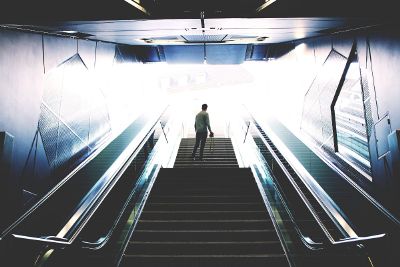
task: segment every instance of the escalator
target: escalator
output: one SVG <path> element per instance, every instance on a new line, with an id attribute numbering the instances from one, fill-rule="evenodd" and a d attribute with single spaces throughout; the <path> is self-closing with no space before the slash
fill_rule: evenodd
<path id="1" fill-rule="evenodd" d="M 229 138 L 220 138 L 214 142 L 214 149 L 207 149 L 213 140 L 208 139 L 204 156 L 204 161 L 193 161 L 189 156 L 194 143 L 194 139 L 182 139 L 181 144 L 174 167 L 162 169 L 159 174 L 143 210 L 132 237 L 128 243 L 121 262 L 121 266 L 284 266 L 289 266 L 285 253 L 251 172 L 250 168 L 238 168 L 237 162 L 233 162 L 235 155 Z"/>
<path id="2" fill-rule="evenodd" d="M 154 125 L 140 141 L 125 162 L 114 175 L 119 178 L 97 202 L 101 202 L 83 222 L 78 224 L 79 234 L 66 232 L 63 238 L 54 235 L 71 215 L 84 203 L 88 192 L 96 192 L 96 180 L 83 187 L 79 180 L 89 173 L 83 170 L 80 177 L 79 171 L 53 195 L 24 218 L 13 229 L 9 229 L 9 238 L 13 241 L 6 251 L 14 251 L 12 264 L 20 266 L 71 266 L 75 265 L 102 266 L 286 266 L 306 267 L 327 266 L 378 266 L 396 266 L 388 264 L 392 257 L 382 261 L 382 257 L 365 252 L 365 240 L 348 238 L 343 239 L 344 233 L 322 206 L 292 163 L 263 129 L 256 122 L 250 130 L 248 140 L 253 139 L 264 160 L 266 171 L 272 178 L 270 183 L 265 183 L 253 168 L 239 168 L 237 143 L 235 149 L 230 138 L 207 138 L 203 161 L 191 159 L 191 153 L 195 139 L 182 137 L 173 168 L 160 168 L 159 163 L 153 164 L 149 156 L 158 139 L 164 136 L 167 144 L 172 145 L 164 131 L 165 123 L 155 123 L 163 128 L 157 133 Z M 99 154 L 99 162 L 109 162 L 112 166 L 130 143 L 124 141 L 124 134 L 134 136 L 133 128 L 129 128 Z M 347 186 L 327 181 L 326 185 L 332 186 L 334 192 L 350 197 L 353 192 Z M 368 235 L 377 228 L 362 225 L 362 233 Z M 288 138 L 287 143 L 292 148 L 304 149 L 301 142 L 295 145 Z M 100 172 L 103 167 L 96 165 L 94 159 L 91 173 Z M 378 249 L 384 242 L 368 243 L 370 249 Z M 32 259 L 39 258 L 45 261 L 33 263 Z M 382 220 L 375 209 L 373 215 Z M 282 131 L 283 138 L 290 135 Z M 293 183 L 288 180 L 288 176 L 294 178 Z M 133 123 L 140 126 L 140 120 Z M 68 238 L 75 241 L 71 245 Z M 358 226 L 357 217 L 354 224 Z M 317 170 L 325 168 L 321 165 Z M 52 218 L 52 213 L 58 217 Z M 40 238 L 31 238 L 36 235 Z"/>
<path id="3" fill-rule="evenodd" d="M 50 248 L 58 248 L 75 247 L 71 243 L 81 243 L 81 238 L 77 238 L 78 234 L 93 218 L 97 218 L 97 226 L 84 231 L 85 237 L 102 236 L 104 232 L 113 227 L 114 219 L 130 194 L 130 192 L 135 185 L 151 151 L 160 135 L 156 130 L 161 117 L 157 119 L 153 115 L 149 116 L 145 114 L 136 120 L 117 137 L 91 156 L 58 184 L 46 195 L 1 234 L 1 246 L 2 260 L 16 266 L 29 266 L 37 264 L 37 260 Z M 105 217 L 98 217 L 100 211 Z"/>
<path id="4" fill-rule="evenodd" d="M 336 226 L 323 210 L 318 202 L 318 197 L 313 196 L 312 183 L 308 184 L 298 175 L 293 166 L 293 162 L 288 162 L 287 158 L 288 154 L 282 155 L 281 151 L 285 145 L 300 163 L 311 175 L 317 183 L 318 196 L 323 193 L 332 200 L 338 211 L 340 217 L 349 222 L 348 226 L 362 236 L 368 237 L 355 244 L 364 250 L 364 257 L 368 259 L 365 266 L 397 266 L 396 259 L 397 249 L 389 244 L 398 240 L 399 232 L 399 224 L 395 219 L 378 205 L 372 202 L 324 162 L 291 132 L 278 121 L 270 121 L 267 134 L 261 126 L 254 121 L 255 125 L 252 134 L 257 145 L 266 162 L 272 167 L 272 172 L 277 185 L 285 196 L 288 202 L 295 203 L 301 201 L 291 185 L 288 178 L 283 174 L 284 170 L 293 178 L 294 186 L 298 188 L 306 198 L 334 240 L 341 240 L 342 235 L 347 233 Z M 303 229 L 310 229 L 309 222 L 304 222 L 299 215 L 297 222 Z M 320 240 L 316 226 L 313 231 L 308 230 L 309 234 Z M 385 232 L 385 238 L 375 238 L 374 234 L 380 234 Z M 292 213 L 296 213 L 298 205 L 292 205 Z M 360 256 L 356 249 L 353 254 Z M 356 239 L 354 236 L 346 240 Z M 358 266 L 355 262 L 351 266 Z"/>

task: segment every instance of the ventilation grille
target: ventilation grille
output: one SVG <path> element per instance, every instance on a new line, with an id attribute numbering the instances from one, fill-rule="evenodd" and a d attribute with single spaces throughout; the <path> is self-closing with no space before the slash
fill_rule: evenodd
<path id="1" fill-rule="evenodd" d="M 218 35 L 210 35 L 204 34 L 206 35 L 182 35 L 181 37 L 186 40 L 185 41 L 193 43 L 204 42 L 223 42 L 224 40 L 227 36 L 226 34 Z"/>

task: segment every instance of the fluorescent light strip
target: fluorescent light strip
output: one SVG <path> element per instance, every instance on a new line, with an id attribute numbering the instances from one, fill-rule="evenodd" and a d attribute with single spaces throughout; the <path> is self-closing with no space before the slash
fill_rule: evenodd
<path id="1" fill-rule="evenodd" d="M 144 13 L 150 16 L 150 13 L 143 7 L 138 3 L 136 1 L 132 0 L 123 0 L 126 2 L 138 9 Z"/>
<path id="2" fill-rule="evenodd" d="M 260 12 L 261 11 L 276 1 L 277 0 L 266 0 L 266 2 L 256 9 L 256 12 Z"/>

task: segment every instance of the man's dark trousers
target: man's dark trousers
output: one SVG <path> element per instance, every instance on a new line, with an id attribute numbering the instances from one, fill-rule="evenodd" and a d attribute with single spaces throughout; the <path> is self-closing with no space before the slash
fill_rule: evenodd
<path id="1" fill-rule="evenodd" d="M 196 157 L 195 156 L 197 149 L 199 146 L 200 144 L 200 155 L 199 159 L 201 160 L 203 157 L 203 153 L 207 137 L 207 132 L 197 132 L 196 135 L 196 142 L 192 153 L 192 157 Z"/>

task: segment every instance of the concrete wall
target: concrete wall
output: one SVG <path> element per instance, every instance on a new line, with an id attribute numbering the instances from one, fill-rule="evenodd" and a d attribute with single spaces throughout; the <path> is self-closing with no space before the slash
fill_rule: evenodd
<path id="1" fill-rule="evenodd" d="M 1 217 L 14 217 L 22 211 L 24 202 L 29 200 L 31 196 L 43 194 L 62 178 L 57 174 L 56 169 L 65 166 L 72 157 L 75 161 L 77 155 L 84 157 L 91 153 L 98 143 L 116 136 L 139 115 L 148 109 L 157 108 L 158 100 L 162 97 L 157 81 L 149 79 L 150 70 L 133 56 L 120 51 L 122 46 L 113 44 L 16 31 L 0 30 L 0 131 L 6 131 L 14 137 L 11 172 L 7 177 L 0 177 L 2 184 L 6 184 L 8 195 L 1 198 L 10 204 Z"/>

